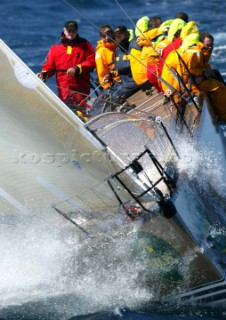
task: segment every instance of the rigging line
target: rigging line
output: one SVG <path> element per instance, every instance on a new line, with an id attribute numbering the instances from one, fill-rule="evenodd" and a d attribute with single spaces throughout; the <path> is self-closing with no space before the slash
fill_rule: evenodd
<path id="1" fill-rule="evenodd" d="M 82 95 L 83 97 L 84 95 L 84 100 L 87 100 L 90 96 L 91 98 L 91 96 L 93 92 L 90 93 L 90 95 L 88 95 L 84 93 L 74 90 L 71 90 L 67 88 L 59 87 L 61 86 L 55 86 L 58 88 L 62 90 L 72 91 L 72 94 L 76 94 L 77 93 Z M 121 106 L 122 105 L 116 102 L 112 101 L 102 98 L 101 97 L 100 99 L 101 95 L 98 96 L 98 101 L 100 101 L 107 102 L 107 103 L 117 107 L 117 106 Z M 97 89 L 96 87 L 96 91 L 99 87 L 99 85 Z"/>
<path id="2" fill-rule="evenodd" d="M 167 129 L 166 128 L 166 127 L 162 121 L 160 122 L 161 126 L 163 129 L 167 137 L 170 142 L 170 144 L 171 144 L 174 151 L 178 158 L 181 158 L 171 138 L 169 134 Z"/>
<path id="3" fill-rule="evenodd" d="M 182 75 L 181 77 L 176 69 L 176 73 L 178 77 L 179 86 L 181 83 L 183 87 L 188 94 L 191 99 L 191 100 L 194 104 L 198 112 L 202 112 L 201 111 L 192 94 L 192 92 L 186 85 L 182 78 Z M 201 91 L 199 87 L 189 69 L 183 58 L 181 56 L 178 51 L 175 47 L 173 43 L 173 41 L 171 44 L 175 53 L 176 52 L 177 56 L 178 55 L 179 60 L 184 66 L 186 70 L 189 74 L 190 75 L 192 80 L 196 86 L 199 91 Z M 168 70 L 173 69 L 167 66 L 167 63 L 166 66 L 170 69 Z M 181 69 L 181 66 L 180 67 Z"/>
<path id="4" fill-rule="evenodd" d="M 100 89 L 100 88 L 102 84 L 100 84 L 95 88 L 92 86 L 93 91 L 88 95 L 87 96 L 84 100 L 88 100 L 94 92 L 98 98 L 99 95 L 97 94 L 97 90 Z"/>
<path id="5" fill-rule="evenodd" d="M 97 90 L 101 87 L 100 86 L 99 84 L 97 88 L 94 87 L 94 86 L 90 81 L 86 79 L 81 75 L 79 75 L 79 79 L 80 78 L 89 84 L 89 85 L 93 90 L 90 95 L 86 98 L 89 99 L 87 98 L 93 93 L 95 93 L 98 98 Z M 62 72 L 66 73 L 67 71 L 67 69 L 51 69 L 53 70 L 49 70 L 41 72 L 42 73 L 44 74 L 49 73 L 53 73 Z M 45 80 L 47 79 L 46 77 Z"/>
<path id="6" fill-rule="evenodd" d="M 194 78 L 193 73 L 192 75 L 187 65 L 182 57 L 176 49 L 176 52 L 178 56 L 179 59 L 182 63 L 186 69 L 186 70 L 189 74 L 193 82 L 197 88 L 199 91 L 200 89 L 200 88 L 198 84 L 196 82 Z"/>
<path id="7" fill-rule="evenodd" d="M 56 206 L 66 203 L 70 205 L 70 201 L 73 200 L 74 200 L 78 197 L 79 198 L 84 195 L 87 191 L 91 191 L 91 190 L 95 192 L 95 194 L 99 194 L 102 195 L 102 193 L 96 189 L 100 186 L 101 186 L 106 183 L 107 179 L 114 174 L 111 169 L 112 169 L 112 165 L 113 166 L 115 170 L 113 171 L 117 171 L 119 169 L 117 164 L 116 164 L 114 160 L 113 162 L 111 157 L 109 157 L 109 154 L 105 152 L 106 150 L 104 149 L 100 149 L 102 150 L 99 150 L 102 156 L 104 154 L 106 157 L 105 168 L 108 173 L 107 174 L 106 172 L 106 176 L 103 181 L 99 181 L 92 186 L 90 186 L 80 192 L 77 192 L 75 195 L 71 196 L 68 197 L 63 200 L 58 201 L 53 205 L 46 207 L 46 209 L 53 208 L 56 210 Z M 86 211 L 77 206 L 79 211 Z M 95 152 L 94 156 L 98 156 Z M 83 197 L 83 201 L 85 201 L 85 197 Z M 89 155 L 92 157 L 92 154 Z M 96 160 L 99 162 L 99 159 Z M 74 208 L 74 203 L 73 206 Z M 110 165 L 111 163 L 111 167 Z"/>
<path id="8" fill-rule="evenodd" d="M 189 74 L 192 81 L 195 85 L 199 91 L 201 91 L 199 86 L 196 82 L 193 75 L 191 73 L 187 65 L 184 60 L 179 53 L 178 50 L 175 50 L 177 54 L 180 61 L 181 61 L 185 68 L 188 73 Z M 191 98 L 197 110 L 198 111 L 200 112 L 201 111 L 199 107 L 194 99 L 191 94 L 190 89 L 189 91 L 188 87 L 186 91 Z M 184 85 L 185 85 L 183 80 L 181 76 L 180 75 L 180 79 L 183 84 Z M 179 77 L 179 74 L 178 75 Z"/>
<path id="9" fill-rule="evenodd" d="M 176 109 L 180 119 L 181 119 L 182 122 L 185 126 L 189 133 L 192 138 L 193 136 L 193 135 L 184 117 L 184 112 L 180 110 L 180 108 L 176 102 L 175 101 L 173 97 L 174 96 L 171 96 L 171 100 Z"/>
<path id="10" fill-rule="evenodd" d="M 88 232 L 78 224 L 72 219 L 69 217 L 63 212 L 54 206 L 52 206 L 53 210 L 54 208 L 57 213 L 58 213 L 67 220 L 74 225 L 83 232 L 87 235 L 89 235 L 89 232 Z"/>
<path id="11" fill-rule="evenodd" d="M 68 2 L 67 0 L 61 0 L 64 2 L 72 8 L 81 16 L 86 20 L 99 31 L 99 30 L 98 26 L 91 21 L 87 16 L 82 13 Z M 154 72 L 150 70 L 151 73 L 156 76 L 157 80 L 158 79 L 165 84 L 168 88 L 172 90 L 173 93 L 176 92 L 181 96 L 181 92 L 180 92 L 174 87 L 164 79 L 160 76 L 155 74 Z M 137 61 L 145 68 L 147 69 L 147 66 L 138 59 L 115 41 L 114 39 L 109 36 L 110 39 L 119 47 L 127 54 L 134 58 Z"/>
<path id="12" fill-rule="evenodd" d="M 116 3 L 126 16 L 134 26 L 136 31 L 137 28 L 138 30 L 149 44 L 154 50 L 156 52 L 160 59 L 162 59 L 161 57 L 155 48 L 151 40 L 147 37 L 146 36 L 144 32 L 137 26 L 136 25 L 135 23 L 129 15 L 125 10 L 120 4 L 117 0 L 115 0 Z"/>
<path id="13" fill-rule="evenodd" d="M 46 208 L 47 211 L 50 208 L 56 208 L 56 206 L 59 206 L 66 203 L 66 204 L 79 211 L 80 212 L 86 212 L 86 210 L 81 208 L 79 205 L 73 204 L 75 203 L 70 204 L 71 201 L 76 200 L 76 198 L 79 198 L 80 201 L 82 197 L 83 199 L 83 201 L 86 202 L 87 206 L 91 207 L 90 206 L 86 200 L 85 197 L 83 197 L 87 191 L 93 191 L 97 194 L 98 193 L 102 195 L 103 194 L 99 191 L 97 191 L 98 187 L 99 187 L 105 183 L 108 178 L 108 177 L 104 179 L 106 180 L 100 181 L 99 181 L 95 184 L 92 186 L 90 186 L 80 192 L 77 192 L 75 195 L 69 196 L 67 198 L 55 202 L 54 205 L 48 206 Z M 109 162 L 108 160 L 106 163 L 106 167 L 105 167 L 108 172 L 109 176 L 113 173 L 109 171 L 107 166 Z"/>
<path id="14" fill-rule="evenodd" d="M 92 22 L 89 18 L 77 9 L 70 3 L 66 0 L 61 0 L 64 2 L 74 10 L 87 21 L 99 31 L 99 29 L 97 25 Z"/>
<path id="15" fill-rule="evenodd" d="M 56 86 L 56 88 L 58 88 L 62 90 L 67 90 L 68 92 L 68 93 L 72 91 L 72 93 L 70 97 L 74 95 L 72 94 L 79 94 L 85 98 L 82 100 L 86 100 L 85 101 L 89 99 L 92 95 L 94 92 L 95 91 L 99 89 L 100 85 L 96 88 L 94 88 L 96 89 L 89 94 L 89 95 L 79 91 L 73 90 L 66 88 L 64 88 L 60 86 Z M 99 94 L 97 97 L 99 98 Z M 81 104 L 80 102 L 79 107 Z"/>
<path id="16" fill-rule="evenodd" d="M 95 91 L 99 89 L 101 85 L 100 83 L 95 89 L 95 90 L 90 93 L 89 95 L 75 90 L 73 90 L 59 86 L 56 86 L 56 88 L 58 88 L 62 90 L 72 91 L 72 94 L 76 94 L 77 93 L 82 95 L 83 97 L 84 95 L 84 100 L 88 100 L 92 95 L 94 92 Z M 121 106 L 122 105 L 116 102 L 108 100 L 112 98 L 109 96 L 101 98 L 101 95 L 98 95 L 98 101 L 107 102 L 107 103 L 117 107 Z"/>

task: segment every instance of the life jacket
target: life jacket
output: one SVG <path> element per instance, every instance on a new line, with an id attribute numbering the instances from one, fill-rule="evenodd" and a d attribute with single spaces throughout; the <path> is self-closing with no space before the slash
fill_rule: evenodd
<path id="1" fill-rule="evenodd" d="M 134 44 L 131 49 L 130 53 L 131 53 L 130 57 L 131 69 L 133 78 L 137 85 L 141 85 L 148 81 L 147 72 L 147 61 L 146 56 L 147 55 L 143 54 L 143 50 L 144 46 L 146 47 L 150 46 L 151 41 L 152 37 L 156 36 L 159 28 L 155 28 L 154 31 L 151 30 L 141 33 L 134 43 Z"/>
<path id="2" fill-rule="evenodd" d="M 182 43 L 182 39 L 179 37 L 172 42 L 170 42 L 167 46 L 162 49 L 161 59 L 159 59 L 157 70 L 159 76 L 161 76 L 163 67 L 164 66 L 164 62 L 166 59 L 169 53 L 173 51 L 174 50 L 178 49 L 181 45 Z"/>
<path id="3" fill-rule="evenodd" d="M 130 60 L 132 76 L 134 80 L 137 85 L 141 85 L 147 81 L 148 80 L 147 75 L 147 62 L 145 58 L 146 57 L 142 57 L 142 47 L 139 46 L 137 42 L 135 42 L 133 47 L 131 48 L 130 55 Z"/>
<path id="4" fill-rule="evenodd" d="M 163 66 L 161 77 L 162 78 L 167 82 L 168 83 L 166 83 L 162 81 L 161 84 L 163 92 L 166 94 L 169 89 L 173 94 L 172 89 L 166 84 L 169 84 L 175 88 L 175 90 L 179 90 L 181 89 L 179 84 L 177 80 L 177 78 L 175 78 L 174 73 L 176 73 L 177 68 L 179 63 L 179 59 L 177 54 L 175 49 L 175 51 L 170 52 L 167 57 Z"/>
<path id="5" fill-rule="evenodd" d="M 160 41 L 153 42 L 148 46 L 144 46 L 142 50 L 142 54 L 141 57 L 146 59 L 147 63 L 147 65 L 158 65 L 159 61 L 160 57 L 161 59 L 162 50 L 169 44 L 169 40 L 167 38 L 161 37 L 163 39 Z"/>
<path id="6" fill-rule="evenodd" d="M 194 21 L 189 21 L 181 30 L 180 36 L 182 40 L 185 40 L 186 37 L 191 34 L 195 34 L 194 33 L 198 35 L 199 33 L 198 26 L 197 28 L 197 23 Z"/>
<path id="7" fill-rule="evenodd" d="M 161 85 L 159 80 L 158 79 L 158 72 L 157 67 L 161 58 L 162 51 L 169 43 L 169 41 L 165 35 L 159 34 L 161 35 L 157 36 L 156 41 L 152 43 L 152 47 L 143 47 L 142 53 L 142 57 L 144 55 L 147 62 L 147 76 L 150 82 L 154 86 L 158 93 L 162 91 Z"/>
<path id="8" fill-rule="evenodd" d="M 203 71 L 203 61 L 201 52 L 200 48 L 197 44 L 198 39 L 196 35 L 189 35 L 180 47 L 176 50 L 171 51 L 168 55 L 165 61 L 162 71 L 162 78 L 172 85 L 177 91 L 184 91 L 184 86 L 196 93 L 198 89 L 194 82 L 192 80 L 192 76 L 201 75 Z M 168 88 L 165 83 L 162 83 L 162 88 L 165 93 Z M 179 75 L 179 78 L 175 77 L 175 73 Z"/>
<path id="9" fill-rule="evenodd" d="M 186 22 L 181 19 L 177 18 L 173 20 L 169 28 L 168 34 L 168 38 L 170 42 L 173 42 L 175 35 L 179 30 L 183 30 L 182 29 L 186 24 Z"/>
<path id="10" fill-rule="evenodd" d="M 148 16 L 144 16 L 138 20 L 135 27 L 135 33 L 136 37 L 140 36 L 141 35 L 148 30 L 148 24 L 149 18 Z"/>
<path id="11" fill-rule="evenodd" d="M 150 46 L 150 44 L 153 40 L 154 39 L 159 35 L 159 30 L 158 28 L 154 28 L 154 29 L 149 30 L 145 32 L 138 37 L 137 42 L 138 43 L 140 47 L 142 47 L 146 46 L 146 47 Z"/>
<path id="12" fill-rule="evenodd" d="M 161 55 L 162 48 L 164 48 L 169 42 L 161 31 L 160 32 L 158 27 L 153 29 L 149 30 L 139 37 L 138 42 L 139 45 L 142 46 L 142 50 L 140 58 L 141 61 L 144 61 L 144 64 L 147 66 L 145 71 L 148 79 L 150 83 L 155 86 L 156 89 L 159 93 L 161 90 L 157 78 L 157 66 L 159 59 Z"/>

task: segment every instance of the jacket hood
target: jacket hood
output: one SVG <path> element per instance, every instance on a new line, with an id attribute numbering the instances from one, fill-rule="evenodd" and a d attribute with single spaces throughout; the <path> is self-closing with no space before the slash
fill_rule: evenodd
<path id="1" fill-rule="evenodd" d="M 181 46 L 181 50 L 185 51 L 190 47 L 197 44 L 199 41 L 199 34 L 195 33 L 193 33 L 189 35 L 183 40 L 183 42 Z"/>
<path id="2" fill-rule="evenodd" d="M 171 25 L 173 21 L 173 19 L 172 19 L 165 21 L 160 25 L 159 30 L 159 34 L 162 34 L 168 32 Z"/>
<path id="3" fill-rule="evenodd" d="M 180 37 L 181 37 L 183 41 L 189 34 L 194 34 L 192 33 L 199 34 L 199 31 L 197 25 L 195 21 L 191 21 L 187 23 L 182 29 Z"/>
<path id="4" fill-rule="evenodd" d="M 156 28 L 149 30 L 144 33 L 144 35 L 142 35 L 139 37 L 138 44 L 141 46 L 150 46 L 150 42 L 152 42 L 158 35 L 158 29 L 160 28 Z"/>
<path id="5" fill-rule="evenodd" d="M 145 16 L 141 18 L 137 21 L 135 29 L 135 34 L 137 37 L 141 35 L 146 31 L 148 30 L 148 25 L 149 17 L 147 16 Z"/>
<path id="6" fill-rule="evenodd" d="M 110 50 L 115 50 L 117 46 L 114 42 L 104 42 L 104 40 L 98 40 L 97 43 L 96 50 L 98 50 L 100 48 L 104 47 L 109 49 Z"/>
<path id="7" fill-rule="evenodd" d="M 186 22 L 181 19 L 177 18 L 178 19 L 174 19 L 170 26 L 168 33 L 168 39 L 172 42 L 174 38 L 174 35 L 186 25 Z"/>

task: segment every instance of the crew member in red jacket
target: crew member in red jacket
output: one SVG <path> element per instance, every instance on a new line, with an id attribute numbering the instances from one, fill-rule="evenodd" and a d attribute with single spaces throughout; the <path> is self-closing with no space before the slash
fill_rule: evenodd
<path id="1" fill-rule="evenodd" d="M 86 107 L 84 99 L 90 94 L 90 87 L 89 83 L 90 79 L 90 73 L 95 67 L 95 52 L 91 44 L 86 39 L 82 38 L 78 35 L 78 25 L 74 20 L 66 22 L 61 36 L 60 43 L 52 46 L 49 51 L 45 62 L 40 73 L 38 73 L 38 77 L 43 80 L 56 74 L 56 80 L 59 98 L 63 101 L 74 111 L 79 107 L 83 112 L 85 114 Z"/>

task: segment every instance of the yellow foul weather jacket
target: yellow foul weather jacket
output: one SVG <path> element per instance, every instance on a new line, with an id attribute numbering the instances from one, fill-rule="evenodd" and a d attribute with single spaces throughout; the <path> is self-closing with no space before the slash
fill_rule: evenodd
<path id="1" fill-rule="evenodd" d="M 106 89 L 112 84 L 109 82 L 103 84 L 103 80 L 104 78 L 114 66 L 114 62 L 113 64 L 114 59 L 115 51 L 117 47 L 115 43 L 111 42 L 104 42 L 103 40 L 99 40 L 97 43 L 96 51 L 95 56 L 96 68 L 96 72 L 100 83 L 103 88 Z"/>

